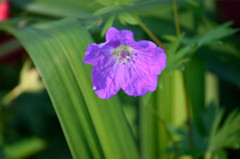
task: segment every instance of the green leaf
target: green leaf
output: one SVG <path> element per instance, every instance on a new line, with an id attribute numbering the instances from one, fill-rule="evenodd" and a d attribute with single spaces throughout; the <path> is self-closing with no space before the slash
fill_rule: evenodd
<path id="1" fill-rule="evenodd" d="M 131 5 L 133 1 L 137 1 L 135 0 L 97 0 L 97 2 L 105 6 L 118 6 L 116 5 L 121 6 Z"/>
<path id="2" fill-rule="evenodd" d="M 2 30 L 6 30 L 10 27 L 17 27 L 15 26 L 21 27 L 28 23 L 33 21 L 34 19 L 35 18 L 28 18 L 24 17 L 26 18 L 13 18 L 3 21 L 0 22 L 0 29 Z M 35 20 L 38 19 L 43 19 L 41 18 L 36 18 Z"/>
<path id="3" fill-rule="evenodd" d="M 205 87 L 205 65 L 205 61 L 200 58 L 196 56 L 193 56 L 190 61 L 187 65 L 185 70 L 186 76 L 187 87 L 191 105 L 191 109 L 193 120 L 197 128 L 202 134 L 204 133 L 203 126 L 201 122 L 200 117 L 201 112 L 203 112 L 205 107 L 204 105 L 205 97 L 204 99 Z"/>
<path id="4" fill-rule="evenodd" d="M 16 0 L 12 0 L 11 3 L 15 6 L 17 6 L 31 12 L 39 14 L 51 16 L 60 17 L 74 16 L 83 19 L 87 19 L 92 17 L 92 12 L 98 7 L 96 6 L 88 5 L 94 2 L 94 0 L 80 0 L 82 1 L 71 0 L 65 1 L 67 0 L 20 0 L 22 1 Z"/>
<path id="5" fill-rule="evenodd" d="M 210 143 L 212 138 L 213 139 L 215 134 L 216 134 L 219 127 L 220 123 L 222 120 L 224 114 L 224 110 L 222 108 L 218 113 L 213 123 L 211 131 L 209 138 L 210 138 Z"/>
<path id="6" fill-rule="evenodd" d="M 0 44 L 0 57 L 5 56 L 7 54 L 17 50 L 21 48 L 21 46 L 19 42 L 19 41 L 14 38 L 12 38 Z"/>
<path id="7" fill-rule="evenodd" d="M 87 159 L 95 158 L 120 159 L 124 158 L 129 159 L 135 159 L 139 158 L 133 135 L 126 119 L 119 101 L 117 97 L 115 97 L 110 100 L 102 100 L 92 91 L 91 76 L 91 66 L 84 63 L 82 61 L 86 49 L 89 44 L 93 43 L 93 41 L 89 34 L 80 24 L 76 19 L 71 18 L 51 23 L 35 27 L 29 27 L 21 29 L 16 28 L 12 28 L 11 31 L 20 41 L 29 53 L 34 63 L 39 71 L 50 97 L 55 109 L 71 151 L 74 158 L 78 159 L 82 158 Z"/>
<path id="8" fill-rule="evenodd" d="M 115 15 L 114 15 L 110 17 L 105 24 L 103 29 L 101 33 L 101 37 L 103 37 L 105 34 L 108 28 L 112 27 L 115 17 Z"/>
<path id="9" fill-rule="evenodd" d="M 239 126 L 240 120 L 240 113 L 236 110 L 230 113 L 222 125 L 220 127 L 220 123 L 223 117 L 223 110 L 221 110 L 217 116 L 215 120 L 212 128 L 211 133 L 209 140 L 209 150 L 211 151 L 215 151 L 222 150 L 225 148 L 232 148 L 236 147 L 237 143 L 238 145 L 240 141 L 239 131 L 240 133 L 240 124 Z"/>
<path id="10" fill-rule="evenodd" d="M 227 153 L 224 151 L 218 151 L 214 153 L 213 154 L 213 159 L 217 158 L 218 159 L 228 159 Z"/>
<path id="11" fill-rule="evenodd" d="M 232 25 L 232 22 L 228 22 L 211 30 L 202 35 L 199 36 L 192 39 L 189 39 L 185 41 L 185 43 L 190 44 L 196 43 L 197 48 L 198 47 L 202 47 L 200 46 L 205 45 L 216 43 L 216 42 L 219 43 L 219 40 L 235 33 L 239 31 L 238 29 L 233 29 L 229 27 Z"/>
<path id="12" fill-rule="evenodd" d="M 184 70 L 184 64 L 189 61 L 188 55 L 193 51 L 193 47 L 192 45 L 188 45 L 181 48 L 180 47 L 184 37 L 184 34 L 180 36 L 175 40 L 168 45 L 169 51 L 168 49 L 167 55 L 168 53 L 167 64 L 166 70 L 170 71 L 176 69 Z"/>
<path id="13" fill-rule="evenodd" d="M 224 45 L 212 45 L 208 48 L 204 48 L 197 52 L 202 58 L 208 62 L 207 64 L 210 70 L 220 77 L 233 83 L 239 86 L 240 84 L 240 62 L 239 64 L 240 57 L 239 50 L 240 48 L 238 42 L 240 38 L 236 36 L 232 36 L 227 40 L 231 42 L 224 42 Z"/>
<path id="14" fill-rule="evenodd" d="M 120 8 L 117 6 L 108 6 L 104 7 L 100 9 L 95 12 L 94 13 L 95 16 L 103 15 L 108 13 L 114 11 L 118 10 Z"/>
<path id="15" fill-rule="evenodd" d="M 97 2 L 105 6 L 113 6 L 113 5 L 118 3 L 118 1 L 116 0 L 96 0 Z"/>
<path id="16" fill-rule="evenodd" d="M 137 25 L 138 23 L 134 17 L 128 13 L 126 12 L 122 12 L 124 13 L 120 13 L 118 16 L 119 21 L 124 25 L 128 24 L 133 25 Z"/>
<path id="17" fill-rule="evenodd" d="M 214 42 L 219 39 L 221 39 L 228 36 L 233 34 L 237 32 L 239 30 L 237 29 L 232 29 L 229 27 L 233 24 L 231 22 L 227 22 L 229 23 L 226 23 L 210 31 L 203 36 L 201 36 L 197 43 L 197 46 L 199 46 L 213 43 Z"/>
<path id="18" fill-rule="evenodd" d="M 170 123 L 176 126 L 180 126 L 185 119 L 186 121 L 184 92 L 183 83 L 182 73 L 178 70 L 169 72 L 165 71 L 161 74 L 160 79 L 162 83 L 162 86 L 158 86 L 158 89 L 154 93 L 150 93 L 145 96 L 141 97 L 140 118 L 140 145 L 141 155 L 143 159 L 159 159 L 157 158 L 171 159 L 174 157 L 173 153 L 164 153 L 164 151 L 169 145 L 172 141 L 171 140 L 166 132 L 166 128 L 158 119 L 157 114 L 166 124 Z M 177 153 L 175 153 L 175 156 L 177 156 Z M 154 108 L 155 110 L 151 109 Z"/>
<path id="19" fill-rule="evenodd" d="M 184 37 L 184 35 L 180 35 L 182 36 L 177 37 L 177 39 L 176 39 L 168 45 L 168 49 L 169 47 L 167 54 L 168 52 L 168 56 L 173 56 L 176 52 L 180 46 Z"/>
<path id="20" fill-rule="evenodd" d="M 174 55 L 172 60 L 175 61 L 176 61 L 183 58 L 193 50 L 192 46 L 190 45 L 188 45 L 182 48 L 177 52 L 174 54 L 176 55 Z"/>
<path id="21" fill-rule="evenodd" d="M 35 154 L 41 151 L 46 148 L 46 142 L 43 140 L 39 138 L 35 137 L 30 137 L 32 138 L 28 138 L 13 144 L 7 145 L 3 147 L 3 152 L 7 159 L 25 158 Z"/>

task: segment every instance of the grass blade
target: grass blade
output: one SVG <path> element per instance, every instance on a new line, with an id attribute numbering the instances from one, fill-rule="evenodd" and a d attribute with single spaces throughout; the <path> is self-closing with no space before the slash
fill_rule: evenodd
<path id="1" fill-rule="evenodd" d="M 91 67 L 82 62 L 83 57 L 88 44 L 93 43 L 92 39 L 88 33 L 80 24 L 76 19 L 70 18 L 61 21 L 50 23 L 36 27 L 29 27 L 21 29 L 12 28 L 10 31 L 17 37 L 29 53 L 39 71 L 45 85 L 55 108 L 71 151 L 75 159 L 84 158 L 84 159 L 93 158 L 113 158 L 120 159 L 125 158 L 134 159 L 139 157 L 133 136 L 117 97 L 107 101 L 98 98 L 96 94 L 92 91 L 91 76 Z"/>

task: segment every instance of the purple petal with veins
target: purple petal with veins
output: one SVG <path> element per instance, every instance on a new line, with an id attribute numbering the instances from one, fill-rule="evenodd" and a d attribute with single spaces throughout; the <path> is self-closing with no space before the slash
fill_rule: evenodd
<path id="1" fill-rule="evenodd" d="M 104 99 L 108 99 L 112 97 L 117 94 L 121 88 L 126 94 L 134 96 L 141 96 L 146 94 L 146 93 L 155 91 L 157 87 L 158 81 L 158 76 L 166 66 L 166 55 L 164 50 L 157 46 L 153 42 L 144 40 L 136 42 L 133 37 L 133 33 L 128 30 L 120 30 L 120 31 L 113 27 L 112 27 L 107 30 L 105 37 L 107 42 L 99 44 L 93 44 L 89 45 L 85 54 L 85 58 L 83 60 L 85 63 L 93 65 L 92 75 L 93 89 L 99 97 Z"/>

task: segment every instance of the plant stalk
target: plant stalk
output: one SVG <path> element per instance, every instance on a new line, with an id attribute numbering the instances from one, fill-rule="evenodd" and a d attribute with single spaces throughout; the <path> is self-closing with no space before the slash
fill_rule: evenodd
<path id="1" fill-rule="evenodd" d="M 173 144 L 173 147 L 175 151 L 176 155 L 177 158 L 179 155 L 179 150 L 177 144 L 176 144 L 172 135 L 168 128 L 166 123 L 161 117 L 157 111 L 152 105 L 151 102 L 149 105 L 151 109 L 151 110 L 160 123 L 162 124 L 168 137 Z"/>
<path id="2" fill-rule="evenodd" d="M 183 72 L 184 90 L 184 95 L 186 103 L 185 106 L 187 122 L 188 128 L 187 126 L 188 130 L 189 146 L 191 150 L 194 146 L 194 141 L 193 136 L 192 125 L 190 113 L 190 108 L 188 95 L 187 84 L 186 79 L 186 75 L 183 71 L 182 74 Z"/>
<path id="3" fill-rule="evenodd" d="M 19 96 L 20 96 L 22 92 L 22 88 L 21 85 L 19 85 L 17 86 L 6 95 L 3 97 L 3 104 L 4 106 L 8 106 L 11 102 Z"/>
<path id="4" fill-rule="evenodd" d="M 167 49 L 163 43 L 154 35 L 151 31 L 142 21 L 139 17 L 134 14 L 131 15 L 136 19 L 136 20 L 140 26 L 148 35 L 156 44 L 166 51 L 167 51 Z"/>
<path id="5" fill-rule="evenodd" d="M 180 27 L 178 14 L 178 10 L 176 0 L 174 0 L 173 5 L 174 14 L 175 22 L 176 32 L 177 36 L 180 36 Z"/>
<path id="6" fill-rule="evenodd" d="M 189 146 L 191 150 L 194 146 L 194 143 L 192 127 L 190 112 L 190 106 L 189 102 L 187 86 L 186 73 L 182 72 L 183 73 L 184 89 L 184 95 L 186 103 L 185 107 L 186 113 L 187 122 L 188 128 L 188 132 Z M 178 12 L 177 4 L 176 0 L 174 0 L 173 3 L 173 7 L 175 20 L 176 32 L 177 36 L 180 36 L 180 25 L 179 21 Z M 186 68 L 186 65 L 185 66 Z"/>

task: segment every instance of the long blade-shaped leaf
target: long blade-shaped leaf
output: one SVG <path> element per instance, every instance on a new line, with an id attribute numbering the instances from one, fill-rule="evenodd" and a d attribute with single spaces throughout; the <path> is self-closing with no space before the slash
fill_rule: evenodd
<path id="1" fill-rule="evenodd" d="M 40 73 L 42 77 L 54 106 L 74 158 L 82 158 L 86 159 L 91 158 L 98 158 L 133 159 L 138 158 L 137 148 L 131 131 L 118 100 L 116 97 L 107 101 L 98 98 L 92 90 L 91 78 L 90 76 L 91 66 L 87 65 L 82 62 L 87 45 L 93 42 L 92 39 L 86 30 L 81 26 L 77 20 L 72 18 L 57 22 L 43 25 L 38 27 L 28 27 L 24 29 L 11 29 L 10 31 L 17 36 L 29 53 Z"/>
<path id="2" fill-rule="evenodd" d="M 166 153 L 164 152 L 169 145 L 171 141 L 166 131 L 165 125 L 157 119 L 160 118 L 167 124 L 171 123 L 177 126 L 181 125 L 186 118 L 185 109 L 184 111 L 185 105 L 185 101 L 183 95 L 183 81 L 181 72 L 177 70 L 178 71 L 167 72 L 163 72 L 161 78 L 162 86 L 159 86 L 157 90 L 152 95 L 148 102 L 142 102 L 141 108 L 140 112 L 141 112 L 140 116 L 141 130 L 140 128 L 141 134 L 141 153 L 144 159 L 157 159 L 161 158 L 166 159 L 170 159 L 174 158 L 173 153 Z M 151 107 L 153 108 L 151 111 Z"/>

